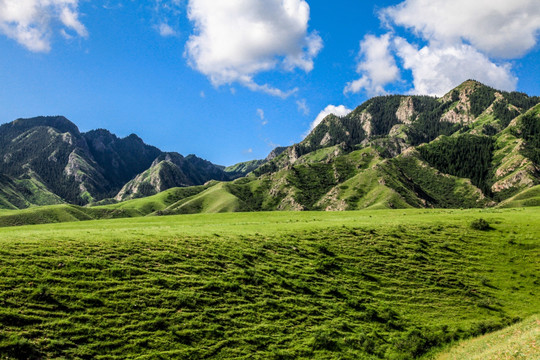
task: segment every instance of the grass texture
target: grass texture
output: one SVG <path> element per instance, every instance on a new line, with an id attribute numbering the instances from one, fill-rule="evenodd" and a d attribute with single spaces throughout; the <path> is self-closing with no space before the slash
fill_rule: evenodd
<path id="1" fill-rule="evenodd" d="M 539 286 L 540 232 L 540 208 L 520 209 L 458 210 L 387 210 L 330 213 L 316 212 L 232 213 L 133 218 L 0 228 L 0 359 L 406 359 L 429 357 L 434 350 L 453 342 L 497 330 L 537 313 L 540 306 Z M 485 230 L 474 230 L 470 223 L 481 218 L 491 226 Z"/>

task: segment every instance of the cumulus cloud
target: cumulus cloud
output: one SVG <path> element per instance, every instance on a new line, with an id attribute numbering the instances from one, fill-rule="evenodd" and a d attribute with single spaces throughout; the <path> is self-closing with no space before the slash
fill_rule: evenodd
<path id="1" fill-rule="evenodd" d="M 396 38 L 395 43 L 397 54 L 403 61 L 403 68 L 412 71 L 414 86 L 410 93 L 440 96 L 464 81 L 473 78 L 501 90 L 513 91 L 517 84 L 517 78 L 511 74 L 510 64 L 497 65 L 484 55 L 471 46 L 463 44 L 452 46 L 426 46 L 420 49 L 401 38 Z"/>
<path id="2" fill-rule="evenodd" d="M 490 56 L 505 58 L 513 58 L 520 57 L 537 44 L 537 37 L 540 30 L 540 0 L 514 0 L 510 1 L 500 0 L 406 0 L 398 5 L 383 10 L 382 17 L 389 22 L 412 29 L 426 40 L 448 44 L 466 42 Z"/>
<path id="3" fill-rule="evenodd" d="M 384 86 L 399 79 L 400 75 L 395 59 L 390 50 L 391 37 L 389 33 L 384 35 L 379 37 L 368 34 L 360 44 L 360 51 L 359 56 L 361 59 L 357 66 L 357 72 L 361 75 L 360 79 L 348 83 L 344 91 L 346 93 L 357 93 L 364 89 L 371 95 L 377 95 L 385 93 Z"/>
<path id="4" fill-rule="evenodd" d="M 331 114 L 335 115 L 339 117 L 343 117 L 349 114 L 352 110 L 347 108 L 343 105 L 336 106 L 334 105 L 328 105 L 325 109 L 320 112 L 316 118 L 311 124 L 310 129 L 310 131 L 314 129 L 317 125 L 319 125 L 324 118 Z"/>
<path id="5" fill-rule="evenodd" d="M 0 32 L 16 41 L 28 49 L 35 52 L 49 52 L 51 47 L 52 24 L 56 22 L 61 24 L 64 27 L 59 31 L 65 38 L 71 38 L 72 36 L 68 31 L 72 32 L 81 37 L 87 37 L 88 33 L 87 28 L 79 21 L 78 0 L 0 0 Z"/>
<path id="6" fill-rule="evenodd" d="M 473 78 L 494 87 L 510 91 L 515 90 L 518 80 L 512 72 L 511 64 L 502 59 L 518 59 L 537 44 L 540 27 L 540 2 L 536 0 L 495 1 L 491 0 L 456 0 L 452 1 L 440 0 L 405 0 L 400 4 L 381 10 L 381 20 L 391 29 L 388 33 L 379 37 L 369 35 L 365 37 L 360 46 L 360 59 L 356 70 L 362 77 L 347 84 L 345 92 L 358 92 L 364 90 L 371 95 L 383 93 L 385 86 L 401 78 L 398 70 L 396 75 L 394 56 L 403 68 L 411 71 L 413 78 L 411 93 L 441 95 L 466 79 Z M 424 42 L 424 46 L 418 46 L 412 41 L 396 36 L 395 32 L 400 26 L 412 32 L 409 34 L 417 37 L 418 42 Z M 386 74 L 384 68 L 389 69 Z"/>
<path id="7" fill-rule="evenodd" d="M 299 69 L 308 72 L 314 68 L 313 60 L 322 48 L 322 39 L 314 32 L 308 33 L 310 9 L 305 0 L 230 0 L 226 1 L 204 0 L 189 0 L 188 9 L 188 16 L 194 25 L 194 33 L 186 44 L 186 52 L 190 65 L 208 77 L 215 87 L 226 84 L 239 83 L 255 91 L 265 92 L 275 96 L 286 97 L 292 94 L 295 90 L 283 91 L 266 84 L 255 83 L 254 76 L 259 73 L 273 70 L 280 67 L 288 71 Z"/>

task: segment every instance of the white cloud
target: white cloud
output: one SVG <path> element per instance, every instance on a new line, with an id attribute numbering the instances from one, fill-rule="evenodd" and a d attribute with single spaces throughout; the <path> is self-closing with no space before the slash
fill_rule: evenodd
<path id="1" fill-rule="evenodd" d="M 267 124 L 269 122 L 265 119 L 265 115 L 264 110 L 260 109 L 257 109 L 257 115 L 260 119 L 263 126 Z"/>
<path id="2" fill-rule="evenodd" d="M 536 45 L 540 29 L 540 0 L 515 0 L 511 1 L 499 0 L 405 0 L 400 4 L 381 10 L 381 19 L 389 28 L 389 32 L 379 37 L 367 35 L 361 43 L 360 58 L 357 68 L 360 78 L 347 84 L 344 91 L 354 93 L 364 90 L 371 95 L 385 93 L 385 86 L 402 78 L 396 65 L 395 58 L 402 68 L 411 71 L 413 79 L 411 93 L 435 95 L 441 95 L 468 79 L 475 79 L 496 88 L 510 91 L 515 90 L 518 80 L 512 72 L 512 67 L 510 63 L 494 60 L 494 58 L 513 59 L 519 58 Z M 419 47 L 410 40 L 395 36 L 396 27 L 403 27 L 414 35 L 419 36 L 424 45 Z"/>
<path id="3" fill-rule="evenodd" d="M 191 66 L 207 76 L 214 86 L 218 86 L 237 82 L 254 91 L 259 91 L 286 98 L 296 90 L 283 91 L 266 84 L 260 85 L 255 82 L 254 76 L 259 73 L 273 70 L 279 67 L 289 71 L 297 68 L 308 72 L 313 69 L 313 60 L 322 47 L 322 39 L 315 33 L 308 33 L 310 9 L 306 1 L 302 0 L 229 0 L 225 1 L 205 0 L 189 0 L 188 17 L 194 24 L 194 33 L 186 44 L 186 54 Z"/>
<path id="4" fill-rule="evenodd" d="M 35 52 L 49 52 L 51 47 L 52 24 L 57 21 L 64 26 L 59 32 L 67 39 L 73 36 L 66 31 L 71 31 L 82 37 L 87 37 L 88 33 L 87 28 L 79 21 L 78 0 L 0 0 L 0 32 L 16 41 L 28 49 Z"/>
<path id="5" fill-rule="evenodd" d="M 352 110 L 347 108 L 343 105 L 336 106 L 334 105 L 328 105 L 325 109 L 320 112 L 316 118 L 311 124 L 310 129 L 310 131 L 314 129 L 316 126 L 320 124 L 322 120 L 328 116 L 328 115 L 333 114 L 339 117 L 343 117 L 349 114 Z"/>
<path id="6" fill-rule="evenodd" d="M 357 64 L 357 73 L 361 75 L 360 79 L 348 83 L 344 91 L 346 93 L 357 93 L 364 89 L 371 95 L 379 95 L 385 93 L 384 86 L 399 79 L 400 75 L 395 59 L 390 50 L 391 38 L 391 34 L 386 34 L 379 37 L 371 35 L 366 35 L 364 39 L 360 44 L 360 51 L 359 56 L 362 60 Z"/>
<path id="7" fill-rule="evenodd" d="M 414 87 L 410 93 L 441 96 L 467 79 L 474 79 L 498 89 L 510 91 L 516 90 L 517 78 L 511 74 L 510 64 L 497 65 L 473 47 L 469 45 L 462 44 L 454 46 L 426 46 L 420 49 L 401 38 L 396 38 L 395 43 L 397 54 L 403 61 L 404 68 L 412 71 Z"/>
<path id="8" fill-rule="evenodd" d="M 157 28 L 159 32 L 160 35 L 164 37 L 175 36 L 177 36 L 177 32 L 169 25 L 166 23 L 161 23 Z"/>
<path id="9" fill-rule="evenodd" d="M 464 41 L 490 56 L 505 58 L 519 58 L 536 45 L 540 27 L 540 1 L 536 0 L 425 0 L 406 0 L 398 5 L 383 10 L 382 16 L 386 21 L 412 29 L 427 41 L 448 44 L 458 44 Z"/>

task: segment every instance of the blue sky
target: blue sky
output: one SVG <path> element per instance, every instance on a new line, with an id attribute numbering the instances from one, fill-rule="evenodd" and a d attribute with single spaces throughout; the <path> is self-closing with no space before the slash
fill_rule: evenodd
<path id="1" fill-rule="evenodd" d="M 105 128 L 122 137 L 136 132 L 147 143 L 168 151 L 177 151 L 185 155 L 192 153 L 216 163 L 225 165 L 266 156 L 275 146 L 299 142 L 321 115 L 332 111 L 342 116 L 370 97 L 383 94 L 410 93 L 441 95 L 468 78 L 474 78 L 494 87 L 540 95 L 538 76 L 540 72 L 540 3 L 536 0 L 518 0 L 507 2 L 456 0 L 357 1 L 287 0 L 164 0 L 142 1 L 118 0 L 95 1 L 85 0 L 0 0 L 0 123 L 40 115 L 64 115 L 77 124 L 82 131 Z"/>

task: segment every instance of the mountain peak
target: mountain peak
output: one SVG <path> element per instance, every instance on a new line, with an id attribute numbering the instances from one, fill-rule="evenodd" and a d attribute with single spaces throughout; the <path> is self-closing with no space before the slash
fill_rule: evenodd
<path id="1" fill-rule="evenodd" d="M 124 140 L 129 140 L 138 142 L 143 143 L 145 142 L 137 135 L 133 133 L 131 133 L 131 134 L 124 138 Z"/>
<path id="2" fill-rule="evenodd" d="M 10 123 L 11 126 L 23 130 L 29 129 L 35 127 L 43 126 L 47 126 L 55 129 L 62 133 L 68 132 L 76 135 L 80 134 L 78 127 L 73 123 L 69 120 L 63 116 L 38 116 L 40 117 L 26 118 L 20 118 Z"/>
<path id="3" fill-rule="evenodd" d="M 473 91 L 480 88 L 488 88 L 490 87 L 476 80 L 470 79 L 465 81 L 454 89 L 450 91 L 450 93 L 457 90 L 458 91 L 465 91 L 463 90 Z"/>

